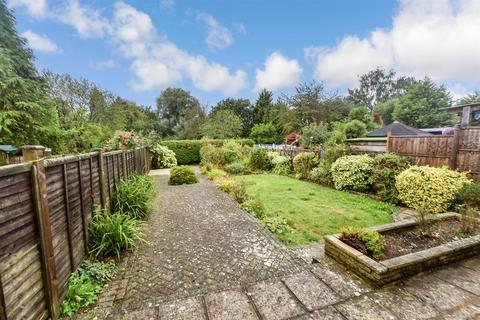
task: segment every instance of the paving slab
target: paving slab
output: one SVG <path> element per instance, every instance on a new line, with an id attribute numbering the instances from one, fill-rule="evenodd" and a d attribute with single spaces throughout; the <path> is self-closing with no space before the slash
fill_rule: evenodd
<path id="1" fill-rule="evenodd" d="M 248 293 L 251 294 L 251 297 L 258 311 L 265 320 L 275 320 L 291 318 L 305 313 L 306 311 L 290 293 L 286 286 L 280 281 L 274 282 L 265 282 L 259 283 L 248 288 Z"/>
<path id="2" fill-rule="evenodd" d="M 202 300 L 199 298 L 188 298 L 190 299 L 181 300 L 170 303 L 163 304 L 159 306 L 159 312 L 158 310 L 159 319 L 176 320 L 191 320 L 195 319 L 202 320 L 207 320 Z"/>
<path id="3" fill-rule="evenodd" d="M 443 314 L 441 318 L 443 320 L 465 320 L 467 319 L 471 320 L 476 319 L 476 320 L 480 319 L 480 301 L 476 304 L 472 304 L 464 306 L 454 309 L 449 312 Z"/>
<path id="4" fill-rule="evenodd" d="M 462 305 L 467 301 L 473 299 L 474 295 L 456 286 L 450 284 L 432 275 L 427 275 L 429 276 L 416 277 L 409 280 L 404 288 L 411 294 L 420 298 L 427 303 L 431 304 L 439 310 L 448 310 Z"/>
<path id="5" fill-rule="evenodd" d="M 480 295 L 480 272 L 466 267 L 459 266 L 456 268 L 446 268 L 438 271 L 435 274 L 436 277 L 470 292 L 477 295 Z"/>
<path id="6" fill-rule="evenodd" d="M 227 290 L 229 291 L 217 292 L 206 295 L 205 300 L 208 316 L 210 320 L 254 320 L 258 319 L 254 309 L 246 294 L 239 290 Z"/>
<path id="7" fill-rule="evenodd" d="M 461 264 L 466 267 L 469 268 L 474 269 L 472 270 L 480 271 L 480 257 L 474 257 L 462 262 Z"/>
<path id="8" fill-rule="evenodd" d="M 326 284 L 319 280 L 309 271 L 305 271 L 285 278 L 283 280 L 286 285 L 303 304 L 310 311 L 324 307 L 335 303 L 339 301 L 339 298 L 332 289 L 329 288 Z"/>
<path id="9" fill-rule="evenodd" d="M 399 319 L 429 319 L 439 315 L 438 311 L 431 305 L 414 296 L 404 289 L 400 288 L 389 288 L 391 289 L 377 291 L 369 295 L 376 303 L 385 307 L 392 311 Z"/>
<path id="10" fill-rule="evenodd" d="M 295 318 L 295 320 L 345 320 L 345 319 L 334 307 L 330 306 L 323 309 L 315 311 L 311 313 L 303 315 L 299 317 Z"/>
<path id="11" fill-rule="evenodd" d="M 126 312 L 122 314 L 117 314 L 107 319 L 124 320 L 156 320 L 157 318 L 157 310 L 154 308 L 147 308 L 145 309 L 128 312 Z"/>
<path id="12" fill-rule="evenodd" d="M 372 299 L 366 296 L 355 298 L 342 303 L 335 306 L 337 310 L 349 320 L 393 320 L 400 319 L 395 316 L 388 310 L 378 303 L 377 303 Z"/>

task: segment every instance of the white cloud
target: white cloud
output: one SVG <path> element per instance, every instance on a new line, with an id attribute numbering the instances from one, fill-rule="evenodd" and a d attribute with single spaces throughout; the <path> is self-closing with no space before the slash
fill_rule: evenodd
<path id="1" fill-rule="evenodd" d="M 49 53 L 61 53 L 62 51 L 55 43 L 46 36 L 35 33 L 30 30 L 27 30 L 21 34 L 21 36 L 27 39 L 29 47 L 33 49 L 34 50 Z"/>
<path id="2" fill-rule="evenodd" d="M 114 59 L 108 59 L 107 60 L 94 63 L 91 63 L 90 66 L 95 69 L 100 70 L 106 70 L 115 68 L 117 65 Z"/>
<path id="3" fill-rule="evenodd" d="M 233 36 L 230 30 L 220 24 L 213 16 L 206 14 L 200 14 L 196 17 L 200 20 L 205 24 L 207 35 L 204 41 L 211 50 L 222 49 L 229 46 L 233 44 L 234 40 Z"/>
<path id="4" fill-rule="evenodd" d="M 476 45 L 480 37 L 480 2 L 476 0 L 401 0 L 398 14 L 393 19 L 392 28 L 386 30 L 376 29 L 365 39 L 354 36 L 346 36 L 333 48 L 320 48 L 315 58 L 314 74 L 316 79 L 325 80 L 330 84 L 340 86 L 351 86 L 357 82 L 357 76 L 379 66 L 387 68 L 393 68 L 403 74 L 410 74 L 420 77 L 428 76 L 437 81 L 465 81 L 480 82 L 480 46 Z M 311 53 L 311 48 L 305 51 Z"/>
<path id="5" fill-rule="evenodd" d="M 21 7 L 25 7 L 30 15 L 37 18 L 42 18 L 47 17 L 49 13 L 48 9 L 47 2 L 46 0 L 8 0 L 7 5 L 11 8 Z"/>
<path id="6" fill-rule="evenodd" d="M 165 9 L 169 10 L 173 10 L 173 9 L 175 6 L 175 0 L 161 0 L 160 2 L 160 6 Z"/>
<path id="7" fill-rule="evenodd" d="M 289 59 L 277 52 L 273 52 L 266 60 L 264 70 L 256 69 L 256 85 L 255 90 L 259 90 L 263 89 L 274 90 L 286 87 L 291 87 L 298 84 L 302 74 L 302 70 L 297 60 L 295 59 Z"/>
<path id="8" fill-rule="evenodd" d="M 245 25 L 242 23 L 235 23 L 233 24 L 237 32 L 242 34 L 246 34 L 247 32 Z"/>
<path id="9" fill-rule="evenodd" d="M 104 17 L 103 17 L 99 11 L 89 7 L 83 6 L 80 4 L 79 0 L 68 0 L 68 2 L 63 6 L 57 9 L 56 16 L 58 20 L 75 28 L 79 35 L 84 38 L 100 38 L 105 36 L 110 30 L 110 25 L 108 20 Z"/>

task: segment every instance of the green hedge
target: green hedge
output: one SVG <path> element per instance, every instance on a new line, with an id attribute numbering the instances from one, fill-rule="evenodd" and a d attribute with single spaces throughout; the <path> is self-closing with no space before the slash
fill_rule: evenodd
<path id="1" fill-rule="evenodd" d="M 201 159 L 200 154 L 200 149 L 203 142 L 208 142 L 216 146 L 222 146 L 227 140 L 215 139 L 217 140 L 166 140 L 161 142 L 160 144 L 169 148 L 175 153 L 178 165 L 182 165 L 195 163 L 199 163 Z M 243 145 L 254 146 L 254 141 L 250 139 L 236 139 L 234 140 Z"/>

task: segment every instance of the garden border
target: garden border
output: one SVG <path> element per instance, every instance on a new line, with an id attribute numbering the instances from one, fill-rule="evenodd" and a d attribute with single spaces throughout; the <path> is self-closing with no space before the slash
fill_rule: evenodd
<path id="1" fill-rule="evenodd" d="M 452 242 L 417 252 L 381 261 L 376 261 L 339 240 L 340 234 L 325 236 L 325 254 L 347 267 L 355 273 L 375 286 L 379 287 L 391 282 L 397 281 L 410 276 L 447 264 L 461 260 L 480 253 L 480 235 L 475 236 Z M 414 220 L 408 220 L 397 222 L 369 228 L 367 229 L 385 233 L 414 227 L 419 224 Z M 462 215 L 455 213 L 444 213 L 426 219 L 431 221 L 439 219 L 447 219 L 460 218 Z"/>

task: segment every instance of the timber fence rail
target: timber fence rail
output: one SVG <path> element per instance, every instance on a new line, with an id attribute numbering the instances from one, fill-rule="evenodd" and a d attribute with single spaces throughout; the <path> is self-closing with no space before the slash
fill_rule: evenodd
<path id="1" fill-rule="evenodd" d="M 473 179 L 480 180 L 480 127 L 466 127 L 462 128 L 457 126 L 452 136 L 389 136 L 387 140 L 387 151 L 410 157 L 414 164 L 432 166 L 437 167 L 448 166 L 452 169 L 456 169 L 462 171 L 469 171 Z"/>
<path id="2" fill-rule="evenodd" d="M 100 151 L 74 156 L 47 159 L 43 159 L 43 147 L 32 147 L 24 149 L 24 159 L 26 163 L 9 165 L 0 167 L 0 320 L 58 318 L 60 311 L 60 301 L 65 297 L 69 276 L 81 263 L 88 252 L 88 225 L 93 215 L 92 208 L 97 205 L 102 208 L 109 208 L 112 194 L 116 184 L 122 179 L 127 179 L 135 173 L 146 174 L 150 169 L 148 148 L 139 148 L 134 150 L 116 151 L 104 153 Z"/>

